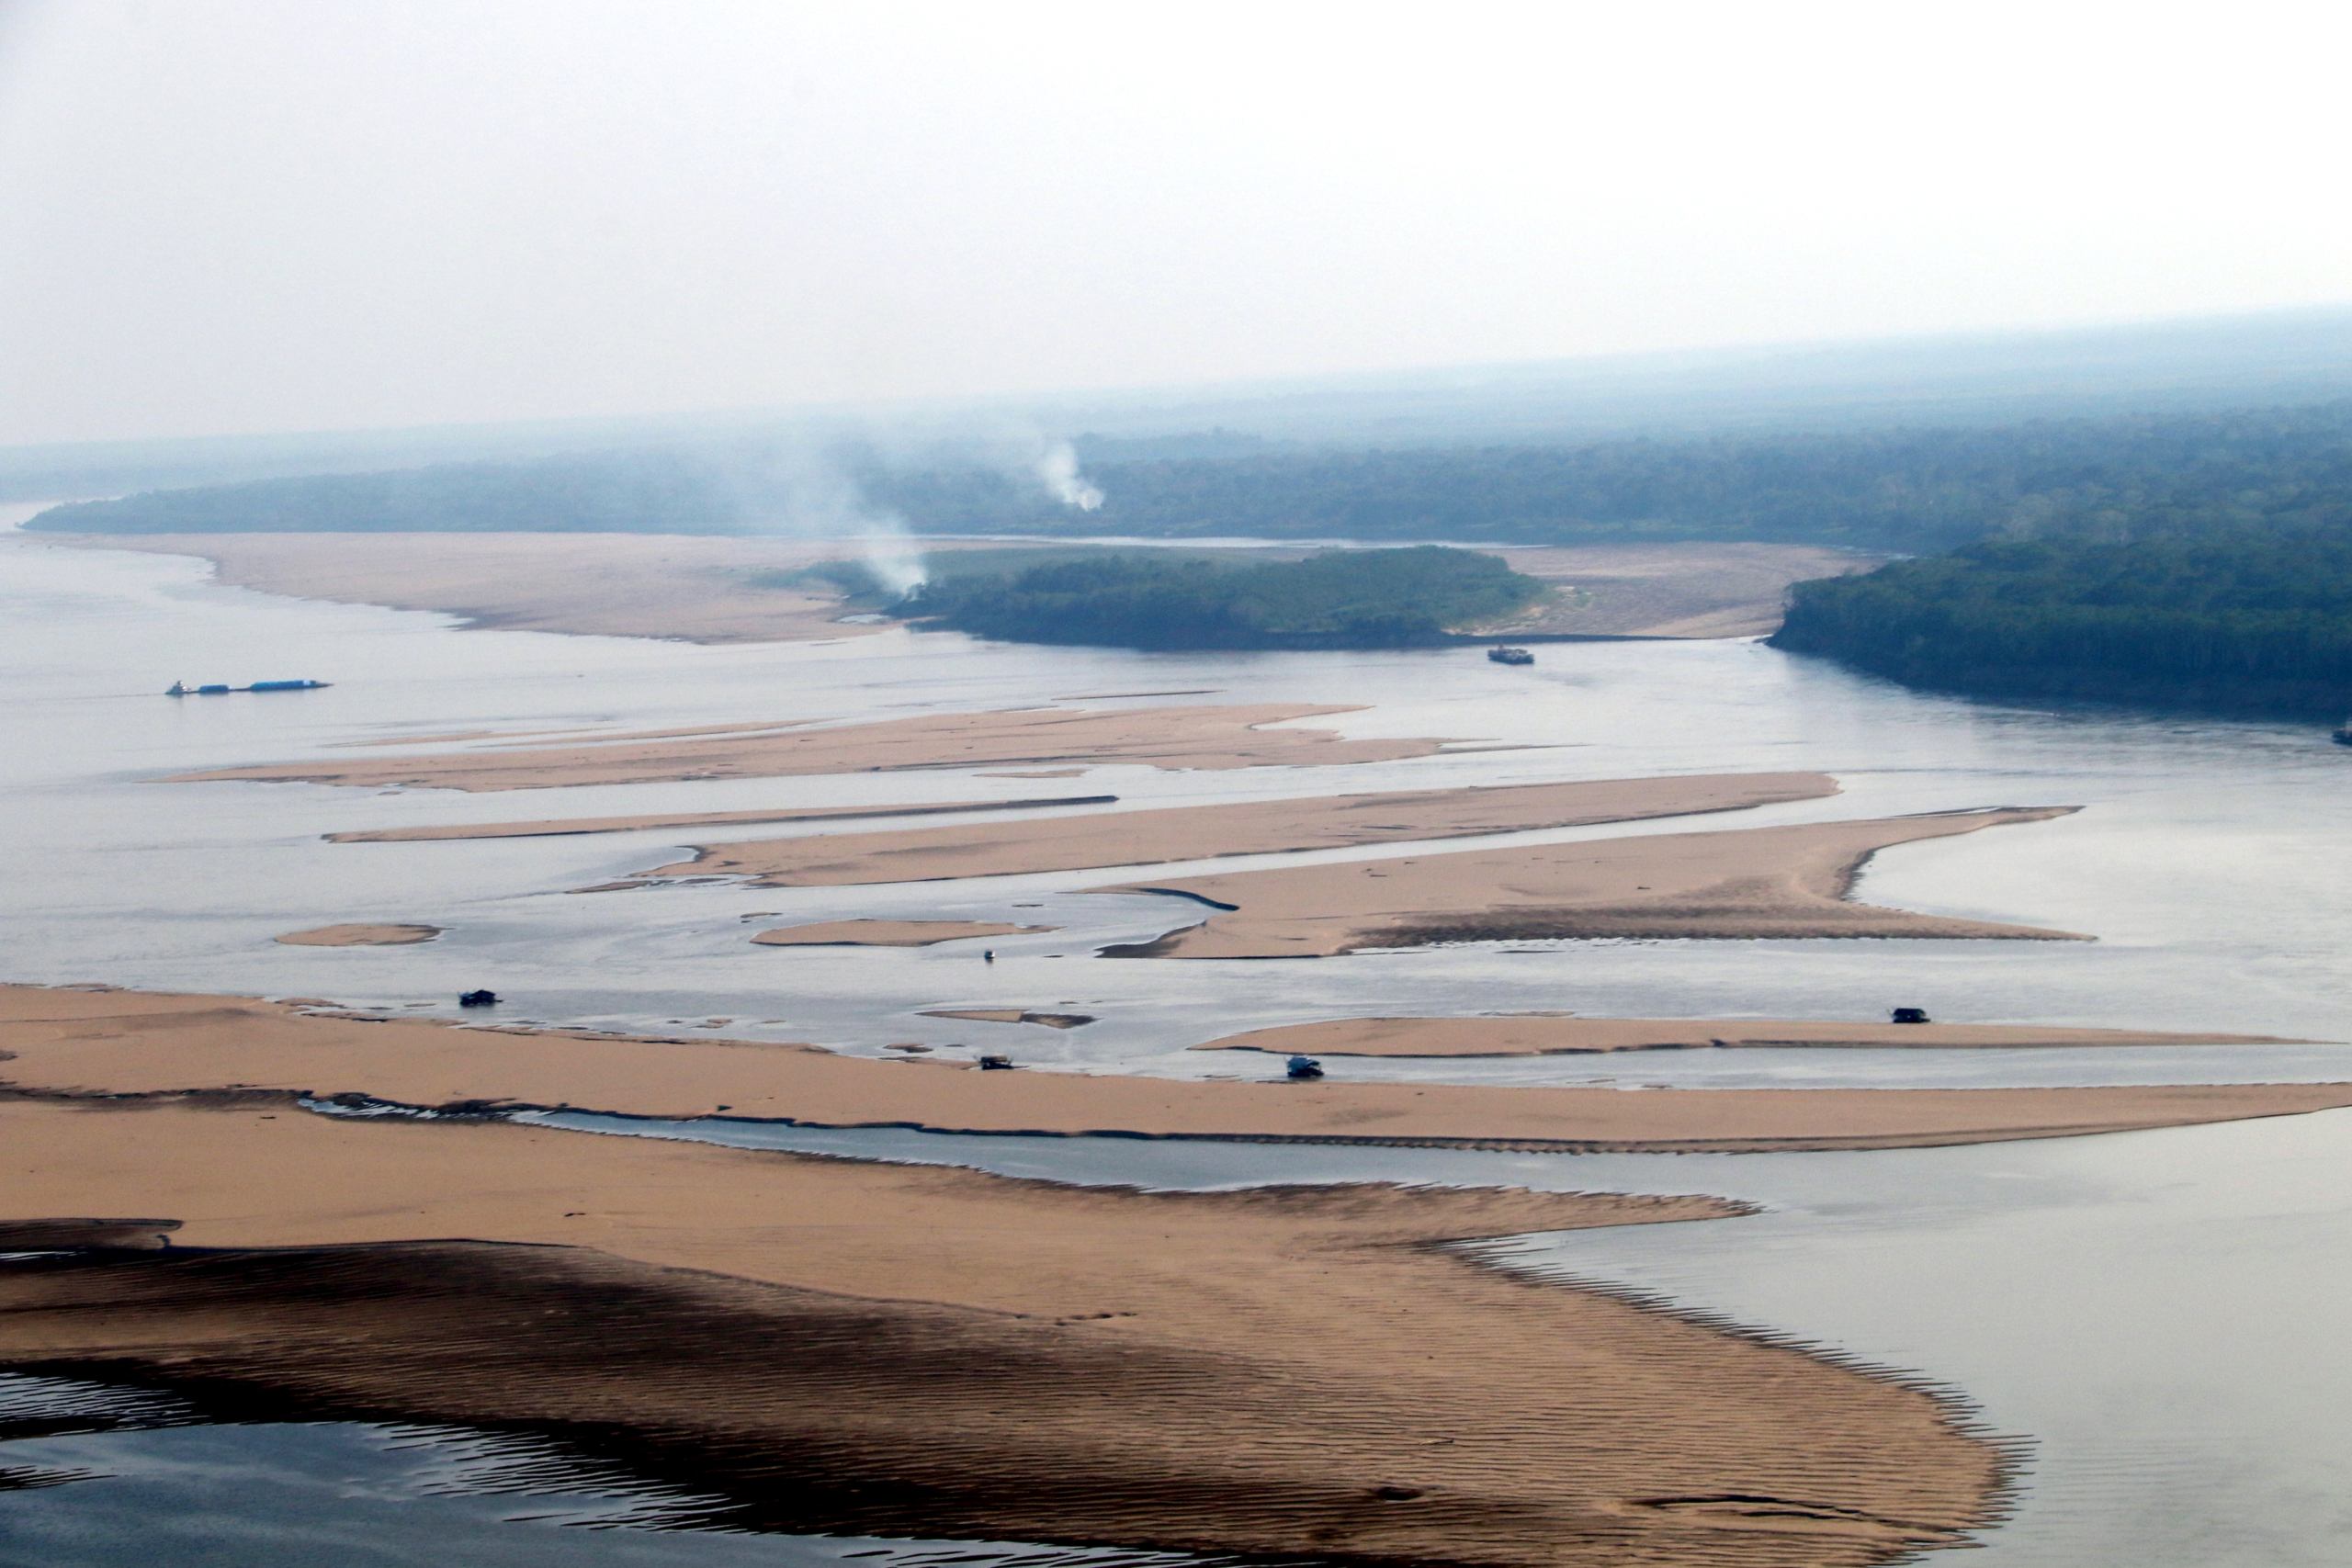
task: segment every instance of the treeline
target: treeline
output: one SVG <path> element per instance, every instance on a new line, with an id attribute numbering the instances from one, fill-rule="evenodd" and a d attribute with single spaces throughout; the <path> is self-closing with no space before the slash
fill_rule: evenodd
<path id="1" fill-rule="evenodd" d="M 2241 528 L 2116 544 L 2084 540 L 1985 540 L 1939 558 L 1897 561 L 1868 574 L 1795 584 L 1787 620 L 1771 646 L 1823 655 L 1913 684 L 1982 694 L 2093 697 L 2328 716 L 2352 709 L 2352 527 L 2323 526 L 2281 531 Z"/>
<path id="2" fill-rule="evenodd" d="M 1031 475 L 936 454 L 917 463 L 886 462 L 871 451 L 841 449 L 819 466 L 747 448 L 626 454 L 511 465 L 479 464 L 172 491 L 51 509 L 28 527 L 106 531 L 553 529 L 709 533 L 848 529 L 861 514 L 890 513 L 919 533 L 1569 543 L 1723 539 L 1826 544 L 1888 553 L 1928 554 L 1987 536 L 2119 541 L 2352 523 L 2352 402 L 2214 414 L 2051 422 L 1997 427 L 1401 450 L 1262 449 L 1221 432 L 1187 443 L 1079 443 L 1105 502 L 1090 513 L 1064 507 Z"/>
<path id="3" fill-rule="evenodd" d="M 1048 644 L 1113 646 L 1153 650 L 1401 648 L 1444 643 L 1453 627 L 1508 615 L 1548 592 L 1540 581 L 1513 571 L 1498 557 L 1438 546 L 1327 553 L 1298 561 L 1241 566 L 1124 554 L 1046 564 L 1003 576 L 948 578 L 924 586 L 894 609 L 933 626 L 997 639 Z"/>

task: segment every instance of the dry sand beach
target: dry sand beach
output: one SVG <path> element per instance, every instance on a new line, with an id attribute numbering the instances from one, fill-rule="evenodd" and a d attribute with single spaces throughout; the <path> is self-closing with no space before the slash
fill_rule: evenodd
<path id="1" fill-rule="evenodd" d="M 1629 779 L 1509 787 L 1396 792 L 1122 812 L 1080 818 L 697 846 L 697 858 L 639 874 L 650 877 L 725 874 L 746 876 L 754 886 L 837 886 L 907 882 L 1162 863 L 1479 835 L 1735 810 L 1837 794 L 1837 782 L 1818 773 Z"/>
<path id="2" fill-rule="evenodd" d="M 1935 1399 L 1897 1381 L 1583 1291 L 1510 1278 L 1441 1243 L 1531 1231 L 1705 1219 L 1737 1212 L 1720 1201 L 1360 1186 L 1164 1195 L 499 1125 L 339 1122 L 259 1101 L 109 1110 L 0 1103 L 0 1130 L 37 1173 L 12 1189 L 28 1215 L 142 1213 L 179 1222 L 171 1250 L 96 1253 L 0 1274 L 0 1355 L 7 1365 L 202 1387 L 250 1413 L 430 1423 L 541 1423 L 688 1489 L 705 1525 L 1109 1543 L 1373 1562 L 1859 1568 L 1907 1547 L 1946 1542 L 1992 1512 L 2005 1458 Z M 99 1224 L 95 1239 L 152 1241 L 158 1228 Z"/>
<path id="3" fill-rule="evenodd" d="M 1282 868 L 1123 885 L 1097 891 L 1164 893 L 1209 906 L 1220 913 L 1148 942 L 1106 948 L 1103 956 L 1198 958 L 1318 957 L 1365 948 L 1501 939 L 1625 937 L 1771 938 L 1838 937 L 2088 940 L 2075 933 L 1920 915 L 1855 903 L 1846 897 L 1855 874 L 1871 854 L 1891 845 L 2064 817 L 2075 807 L 1998 808 L 1905 818 L 1419 855 L 1408 858 Z"/>
<path id="4" fill-rule="evenodd" d="M 1143 763 L 1166 769 L 1221 769 L 1384 761 L 1437 754 L 1448 742 L 1435 739 L 1348 740 L 1333 729 L 1270 728 L 1305 718 L 1363 710 L 1357 705 L 1261 704 L 1102 712 L 1057 708 L 933 716 L 819 728 L 803 720 L 599 737 L 596 743 L 546 749 L 488 748 L 441 755 L 329 765 L 298 763 L 180 773 L 162 782 L 305 782 L 371 787 L 400 786 L 493 791 L 578 785 L 960 768 L 1016 762 Z"/>
<path id="5" fill-rule="evenodd" d="M 1485 1057 L 1710 1048 L 2041 1048 L 2300 1043 L 2275 1036 L 2032 1026 L 1767 1020 L 1650 1020 L 1525 1015 L 1519 1016 L 1352 1018 L 1256 1030 L 1207 1042 L 1191 1048 L 1342 1056 Z"/>
<path id="6" fill-rule="evenodd" d="M 281 934 L 273 940 L 289 945 L 345 947 L 413 945 L 428 942 L 442 934 L 443 927 L 418 924 L 339 924 Z"/>

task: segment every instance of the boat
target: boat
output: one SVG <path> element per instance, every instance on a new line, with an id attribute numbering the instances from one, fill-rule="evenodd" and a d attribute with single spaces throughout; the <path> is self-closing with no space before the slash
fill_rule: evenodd
<path id="1" fill-rule="evenodd" d="M 1534 661 L 1533 654 L 1524 648 L 1503 646 L 1498 646 L 1488 649 L 1487 656 L 1490 661 L 1509 665 L 1532 665 Z"/>
<path id="2" fill-rule="evenodd" d="M 1286 1063 L 1286 1077 L 1294 1080 L 1309 1080 L 1319 1079 L 1324 1077 L 1324 1070 L 1319 1061 L 1303 1055 L 1293 1055 Z"/>
<path id="3" fill-rule="evenodd" d="M 2335 744 L 2352 746 L 2352 718 L 2347 718 L 2346 722 L 2331 732 L 2331 739 Z"/>
<path id="4" fill-rule="evenodd" d="M 175 681 L 164 694 L 176 697 L 196 694 L 224 694 L 235 692 L 250 692 L 254 693 L 323 689 L 332 683 L 311 680 L 257 682 L 241 689 L 222 683 L 206 684 L 191 687 Z"/>

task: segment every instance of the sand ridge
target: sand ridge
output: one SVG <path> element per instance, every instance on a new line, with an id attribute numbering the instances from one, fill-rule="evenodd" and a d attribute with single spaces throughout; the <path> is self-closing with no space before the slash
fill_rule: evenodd
<path id="1" fill-rule="evenodd" d="M 446 928 L 422 924 L 339 924 L 281 934 L 272 939 L 280 944 L 342 947 L 357 946 L 395 946 L 418 944 L 434 941 Z"/>
<path id="2" fill-rule="evenodd" d="M 1846 896 L 1859 869 L 1875 852 L 1903 843 L 2064 817 L 2078 807 L 2010 807 L 1866 820 L 1606 840 L 1220 874 L 1089 889 L 1092 892 L 1170 894 L 1220 911 L 1148 942 L 1103 948 L 1106 957 L 1258 958 L 1331 956 L 1366 947 L 1401 947 L 1444 942 L 1617 937 L 1750 939 L 1833 937 L 2090 940 L 2076 933 L 1909 913 L 1852 902 Z"/>
<path id="3" fill-rule="evenodd" d="M 202 771 L 174 775 L 157 782 L 254 781 L 492 791 L 595 784 L 967 768 L 999 764 L 1141 763 L 1170 770 L 1329 765 L 1400 760 L 1437 754 L 1447 744 L 1440 739 L 1346 739 L 1336 730 L 1269 728 L 1305 718 L 1364 711 L 1363 705 L 1266 704 L 1107 710 L 1053 708 L 922 716 L 877 722 L 650 740 L 624 734 L 571 747 L 493 749 L 413 757 L 320 761 Z"/>
<path id="4" fill-rule="evenodd" d="M 1745 1089 L 1630 1092 L 1587 1087 L 1494 1088 L 1396 1083 L 1174 1080 L 1068 1073 L 978 1071 L 963 1059 L 870 1060 L 799 1044 L 514 1027 L 471 1028 L 413 1016 L 313 1014 L 288 1004 L 213 995 L 55 989 L 0 986 L 0 1086 L 33 1096 L 169 1096 L 208 1091 L 305 1093 L 435 1108 L 569 1107 L 671 1120 L 724 1113 L 825 1126 L 894 1126 L 969 1133 L 1218 1138 L 1632 1152 L 1747 1151 L 1920 1146 L 2074 1135 L 2292 1113 L 2352 1104 L 2352 1084 L 2196 1085 L 1997 1089 Z"/>
<path id="5" fill-rule="evenodd" d="M 0 1103 L 0 1134 L 36 1173 L 9 1186 L 3 1218 L 140 1213 L 179 1219 L 172 1249 L 0 1267 L 0 1364 L 156 1383 L 267 1416 L 554 1425 L 704 1500 L 696 1522 L 751 1528 L 1100 1543 L 1374 1562 L 1580 1568 L 1859 1568 L 1957 1535 L 1987 1516 L 2004 1457 L 1917 1388 L 1595 1292 L 1502 1275 L 1440 1244 L 1541 1230 L 1722 1218 L 1738 1210 L 1718 1200 L 1357 1186 L 1159 1194 L 497 1124 L 334 1120 L 255 1100 L 212 1109 Z"/>
<path id="6" fill-rule="evenodd" d="M 1076 818 L 698 845 L 696 858 L 638 874 L 649 877 L 721 874 L 746 876 L 754 886 L 847 886 L 1076 870 L 1510 832 L 1733 810 L 1835 795 L 1838 785 L 1825 773 L 1791 773 L 1661 777 L 1334 795 L 1128 811 Z"/>
<path id="7" fill-rule="evenodd" d="M 1061 928 L 994 922 L 859 919 L 773 929 L 762 931 L 750 940 L 756 944 L 777 946 L 853 945 L 910 947 L 988 937 L 1046 933 Z"/>
<path id="8" fill-rule="evenodd" d="M 812 821 L 842 818 L 910 817 L 1114 804 L 1119 799 L 1116 795 L 923 804 L 898 807 L 780 807 L 764 810 L 657 814 L 584 818 L 338 831 L 323 835 L 327 841 L 340 843 L 413 841 L 595 834 L 650 829 Z"/>
<path id="9" fill-rule="evenodd" d="M 1769 1020 L 1645 1020 L 1544 1015 L 1351 1018 L 1259 1029 L 1193 1045 L 1193 1050 L 1242 1050 L 1288 1055 L 1414 1057 L 1489 1057 L 1704 1048 L 2040 1048 L 2305 1043 L 2312 1043 L 2262 1035 L 1962 1023 L 1895 1024 L 1885 1022 Z"/>

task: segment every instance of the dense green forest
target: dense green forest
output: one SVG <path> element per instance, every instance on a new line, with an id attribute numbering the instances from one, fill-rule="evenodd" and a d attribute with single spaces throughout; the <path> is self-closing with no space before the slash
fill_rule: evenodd
<path id="1" fill-rule="evenodd" d="M 2292 409 L 2041 423 L 1996 427 L 1400 450 L 1318 450 L 1206 440 L 1187 453 L 1184 444 L 1078 443 L 1104 503 L 1085 513 L 1060 505 L 1032 475 L 942 456 L 895 464 L 853 447 L 831 453 L 823 483 L 810 484 L 808 465 L 747 448 L 616 454 L 520 464 L 477 464 L 170 491 L 52 508 L 28 527 L 100 531 L 556 529 L 698 533 L 850 530 L 858 515 L 894 515 L 913 532 L 1541 543 L 1724 539 L 1804 542 L 1917 555 L 1990 536 L 2112 540 L 2352 521 L 2352 401 Z"/>
<path id="2" fill-rule="evenodd" d="M 1799 583 L 1774 647 L 1826 655 L 1909 683 L 1984 694 L 2098 697 L 2328 716 L 2352 710 L 2352 527 L 2274 530 L 2241 528 L 2119 543 L 2086 540 L 1984 540 L 1939 558 L 1897 561 L 1868 574 Z"/>
<path id="3" fill-rule="evenodd" d="M 1445 643 L 1450 628 L 1509 615 L 1548 592 L 1540 581 L 1514 572 L 1496 556 L 1437 546 L 1387 549 L 1329 552 L 1294 562 L 1236 565 L 1204 559 L 1166 560 L 1155 552 L 1046 563 L 1001 576 L 952 576 L 926 585 L 894 609 L 936 626 L 1003 640 L 1159 649 L 1374 649 Z"/>

